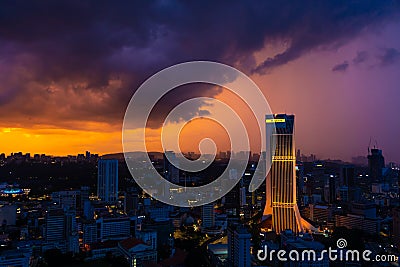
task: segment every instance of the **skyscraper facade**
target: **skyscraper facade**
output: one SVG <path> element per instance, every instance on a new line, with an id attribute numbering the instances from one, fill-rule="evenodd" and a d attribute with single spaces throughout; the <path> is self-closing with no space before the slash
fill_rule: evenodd
<path id="1" fill-rule="evenodd" d="M 348 186 L 349 187 L 353 187 L 355 184 L 355 169 L 353 165 L 344 165 L 342 168 L 342 185 Z"/>
<path id="2" fill-rule="evenodd" d="M 64 226 L 65 222 L 65 217 L 64 210 L 62 209 L 51 209 L 46 213 L 45 238 L 47 242 L 59 242 L 60 240 L 64 240 L 65 234 L 65 230 Z"/>
<path id="3" fill-rule="evenodd" d="M 392 213 L 393 219 L 393 240 L 395 245 L 399 246 L 400 244 L 400 207 L 398 207 L 392 210 L 393 214 Z"/>
<path id="4" fill-rule="evenodd" d="M 248 231 L 243 225 L 235 224 L 230 224 L 227 229 L 228 245 L 228 266 L 247 267 L 251 266 L 250 245 L 251 235 Z"/>
<path id="5" fill-rule="evenodd" d="M 328 193 L 328 203 L 332 204 L 336 202 L 336 179 L 334 175 L 330 175 L 328 179 L 328 188 L 329 186 Z"/>
<path id="6" fill-rule="evenodd" d="M 172 151 L 165 151 L 164 156 L 164 175 L 165 179 L 175 184 L 179 184 L 180 173 L 178 168 L 175 166 L 168 160 L 167 156 L 168 154 L 168 157 L 175 160 L 176 158 L 176 156 L 174 152 Z"/>
<path id="7" fill-rule="evenodd" d="M 288 229 L 292 230 L 294 233 L 303 232 L 304 230 L 303 224 L 305 224 L 300 215 L 297 203 L 296 192 L 296 173 L 295 166 L 296 162 L 295 153 L 294 130 L 294 115 L 280 114 L 266 115 L 267 147 L 267 157 L 272 158 L 272 163 L 270 171 L 267 176 L 266 187 L 266 204 L 264 212 L 264 216 L 272 216 L 272 228 L 277 234 Z"/>
<path id="8" fill-rule="evenodd" d="M 369 169 L 370 177 L 373 182 L 378 182 L 382 180 L 382 170 L 385 166 L 384 159 L 382 152 L 382 150 L 375 148 L 373 148 L 368 155 L 368 165 Z"/>
<path id="9" fill-rule="evenodd" d="M 210 203 L 202 206 L 202 227 L 205 228 L 210 228 L 215 226 L 215 216 L 214 207 L 214 203 Z"/>
<path id="10" fill-rule="evenodd" d="M 75 253 L 79 252 L 79 238 L 77 229 L 76 218 L 76 213 L 74 209 L 65 209 L 57 208 L 55 209 L 49 209 L 46 213 L 46 217 L 45 232 L 45 239 L 47 243 L 52 246 L 60 248 L 62 252 L 71 252 Z"/>
<path id="11" fill-rule="evenodd" d="M 298 205 L 302 206 L 304 201 L 303 200 L 302 194 L 304 193 L 304 189 L 305 185 L 304 180 L 304 166 L 302 162 L 298 161 L 296 163 L 296 195 L 297 199 L 296 200 L 298 204 Z M 299 159 L 299 156 L 296 156 L 296 160 Z M 297 154 L 300 154 L 300 150 L 299 149 Z"/>
<path id="12" fill-rule="evenodd" d="M 109 202 L 116 202 L 118 198 L 118 160 L 114 159 L 100 159 L 98 162 L 98 180 L 97 195 L 102 201 Z"/>

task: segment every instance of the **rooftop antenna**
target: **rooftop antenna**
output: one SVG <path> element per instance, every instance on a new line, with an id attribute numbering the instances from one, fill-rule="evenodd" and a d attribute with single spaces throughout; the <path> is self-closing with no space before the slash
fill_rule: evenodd
<path id="1" fill-rule="evenodd" d="M 371 136 L 370 138 L 368 148 L 368 155 L 370 155 L 370 151 L 371 141 Z"/>

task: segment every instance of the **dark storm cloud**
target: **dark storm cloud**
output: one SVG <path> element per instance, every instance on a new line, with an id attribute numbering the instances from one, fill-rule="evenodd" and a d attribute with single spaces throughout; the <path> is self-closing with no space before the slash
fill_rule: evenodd
<path id="1" fill-rule="evenodd" d="M 241 1 L 137 1 L 121 1 L 111 2 L 86 0 L 82 1 L 2 1 L 0 11 L 0 71 L 1 75 L 0 94 L 0 111 L 8 110 L 10 117 L 34 117 L 32 123 L 58 119 L 59 123 L 71 120 L 87 120 L 120 123 L 127 104 L 135 89 L 147 78 L 157 71 L 176 63 L 192 60 L 213 60 L 237 66 L 247 73 L 264 73 L 298 58 L 304 54 L 315 49 L 327 49 L 340 46 L 368 26 L 378 25 L 398 12 L 397 2 L 383 1 L 307 1 L 256 1 L 249 3 Z M 153 128 L 159 126 L 159 120 L 173 104 L 194 96 L 213 96 L 220 91 L 214 87 L 192 86 L 170 95 L 154 116 Z M 252 53 L 263 48 L 266 43 L 273 43 L 287 40 L 289 46 L 285 51 L 257 65 Z M 195 109 L 199 110 L 204 103 L 199 102 Z"/>
<path id="2" fill-rule="evenodd" d="M 289 13 L 290 17 L 289 23 L 281 30 L 283 34 L 291 38 L 291 46 L 283 52 L 267 59 L 253 70 L 253 72 L 264 74 L 269 70 L 289 62 L 314 49 L 322 49 L 337 48 L 352 38 L 368 25 L 373 25 L 382 21 L 386 16 L 390 16 L 392 12 L 397 13 L 399 7 L 397 3 L 386 1 L 379 2 L 373 1 L 356 1 L 352 2 L 340 1 L 324 1 L 307 5 L 300 2 L 297 11 L 293 10 L 293 14 Z"/>
<path id="3" fill-rule="evenodd" d="M 379 61 L 380 59 L 380 64 L 383 66 L 390 65 L 396 63 L 400 58 L 400 53 L 397 49 L 393 48 L 384 48 L 383 51 L 382 55 L 378 56 Z"/>
<path id="4" fill-rule="evenodd" d="M 357 65 L 363 63 L 367 61 L 369 56 L 367 51 L 358 51 L 357 54 L 352 61 L 353 63 Z"/>
<path id="5" fill-rule="evenodd" d="M 332 69 L 333 72 L 345 72 L 349 66 L 349 63 L 347 61 L 343 61 L 345 62 L 335 65 Z"/>

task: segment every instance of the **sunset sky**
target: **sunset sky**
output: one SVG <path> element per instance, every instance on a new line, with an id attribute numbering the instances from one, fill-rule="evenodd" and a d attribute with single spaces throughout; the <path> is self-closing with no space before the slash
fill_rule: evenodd
<path id="1" fill-rule="evenodd" d="M 400 162 L 400 4 L 396 1 L 255 1 L 250 4 L 243 1 L 143 1 L 139 2 L 67 1 L 2 1 L 0 7 L 0 153 L 23 152 L 63 155 L 82 153 L 87 150 L 98 154 L 122 152 L 121 130 L 124 113 L 130 98 L 141 83 L 158 71 L 174 64 L 194 60 L 211 60 L 234 66 L 251 77 L 263 92 L 274 112 L 296 114 L 296 145 L 305 154 L 313 153 L 322 158 L 337 158 L 348 160 L 353 156 L 366 155 L 369 142 L 381 148 L 387 161 Z M 224 89 L 208 86 L 194 85 L 181 88 L 165 97 L 157 107 L 147 126 L 149 150 L 160 150 L 159 136 L 163 120 L 171 109 L 183 100 L 196 96 L 214 97 L 234 106 L 246 121 L 250 111 Z M 219 150 L 229 150 L 227 135 L 221 127 L 206 120 L 196 120 L 187 125 L 181 136 L 182 149 L 186 151 L 197 151 L 197 142 L 205 137 L 215 137 Z M 205 103 L 198 103 L 190 114 L 182 117 L 183 122 L 201 109 L 212 113 L 213 108 Z M 249 129 L 255 126 L 248 121 Z"/>

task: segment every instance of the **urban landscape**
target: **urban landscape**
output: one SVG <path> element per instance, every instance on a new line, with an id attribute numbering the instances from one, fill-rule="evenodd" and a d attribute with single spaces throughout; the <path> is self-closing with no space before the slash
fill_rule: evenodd
<path id="1" fill-rule="evenodd" d="M 2 249 L 1 260 L 3 266 L 66 266 L 133 266 L 279 266 L 277 255 L 271 256 L 262 261 L 257 257 L 258 251 L 266 248 L 303 251 L 307 249 L 314 249 L 319 260 L 310 258 L 286 266 L 362 266 L 363 262 L 355 258 L 351 261 L 329 263 L 328 254 L 319 259 L 324 248 L 335 245 L 338 239 L 343 238 L 348 242 L 343 249 L 369 249 L 374 260 L 379 254 L 383 261 L 370 264 L 378 266 L 390 266 L 398 264 L 398 246 L 400 242 L 399 190 L 400 170 L 396 164 L 385 162 L 382 150 L 374 146 L 368 148 L 368 154 L 364 157 L 354 158 L 353 164 L 336 160 L 319 160 L 315 155 L 305 156 L 293 144 L 294 115 L 278 114 L 273 117 L 280 122 L 269 122 L 277 125 L 276 142 L 284 144 L 274 152 L 270 173 L 262 187 L 251 193 L 247 189 L 260 154 L 251 154 L 251 159 L 243 159 L 239 151 L 231 160 L 248 160 L 248 165 L 238 184 L 219 201 L 198 207 L 175 207 L 161 203 L 144 192 L 129 178 L 122 154 L 99 156 L 88 151 L 84 154 L 57 157 L 16 153 L 8 155 L 1 154 L 1 175 L 5 181 L 1 185 L 2 204 L 0 211 L 2 226 L 1 245 Z M 170 163 L 163 153 L 150 153 L 155 168 L 169 180 L 177 184 L 189 183 L 195 185 L 207 182 L 208 173 L 185 174 Z M 221 152 L 210 167 L 212 173 L 220 173 L 225 167 L 232 151 Z M 186 157 L 199 157 L 192 153 Z M 66 174 L 65 169 L 71 170 L 70 174 Z"/>
<path id="2" fill-rule="evenodd" d="M 0 4 L 0 267 L 312 267 L 349 267 L 378 266 L 397 267 L 400 263 L 400 123 L 399 89 L 400 49 L 400 1 L 162 1 L 6 1 Z"/>

